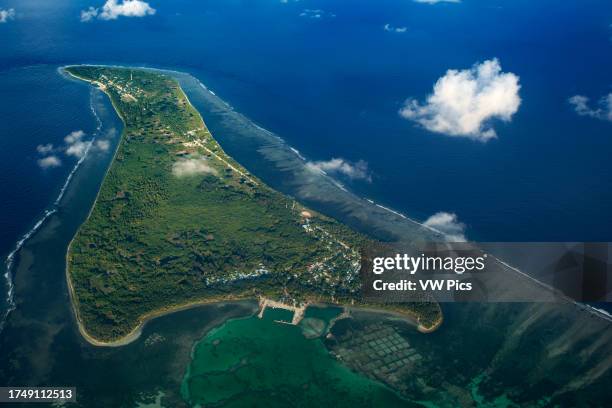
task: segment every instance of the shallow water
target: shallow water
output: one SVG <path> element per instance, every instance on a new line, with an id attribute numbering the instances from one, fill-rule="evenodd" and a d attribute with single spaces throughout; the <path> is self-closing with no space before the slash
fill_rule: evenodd
<path id="1" fill-rule="evenodd" d="M 265 316 L 262 320 L 256 317 L 232 320 L 213 330 L 195 346 L 191 362 L 183 383 L 183 394 L 193 405 L 212 406 L 219 404 L 225 407 L 278 407 L 297 406 L 328 407 L 383 406 L 387 407 L 410 406 L 408 402 L 401 399 L 393 392 L 380 384 L 353 372 L 330 356 L 320 339 L 306 339 L 298 326 L 276 323 L 273 318 Z"/>

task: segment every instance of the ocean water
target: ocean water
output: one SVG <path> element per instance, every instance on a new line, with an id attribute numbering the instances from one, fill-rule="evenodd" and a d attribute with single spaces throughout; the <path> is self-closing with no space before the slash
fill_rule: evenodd
<path id="1" fill-rule="evenodd" d="M 342 180 L 353 190 L 422 221 L 437 211 L 452 211 L 467 225 L 469 238 L 490 241 L 609 240 L 612 170 L 607 155 L 612 147 L 610 123 L 573 114 L 566 98 L 578 93 L 597 99 L 610 91 L 612 5 L 606 0 L 578 1 L 466 1 L 461 4 L 425 5 L 403 0 L 367 1 L 306 1 L 282 3 L 275 0 L 151 1 L 158 13 L 146 18 L 80 23 L 79 11 L 96 3 L 90 0 L 68 1 L 8 0 L 3 6 L 17 9 L 17 19 L 0 27 L 0 70 L 42 63 L 121 63 L 177 69 L 191 73 L 249 118 L 279 135 L 310 160 L 326 160 L 337 157 L 368 162 L 373 182 Z M 498 57 L 504 70 L 520 75 L 522 105 L 510 124 L 495 123 L 499 138 L 486 144 L 434 135 L 400 118 L 397 112 L 406 97 L 424 98 L 448 68 L 466 69 L 478 61 Z M 304 9 L 324 9 L 323 18 L 315 19 L 300 16 Z M 32 155 L 31 145 L 24 145 L 10 154 L 18 159 Z M 388 33 L 382 28 L 387 23 L 408 28 L 405 33 Z M 9 227 L 22 233 L 24 225 Z"/>
<path id="2" fill-rule="evenodd" d="M 105 98 L 83 84 L 63 79 L 57 67 L 73 63 L 119 64 L 174 69 L 194 75 L 180 80 L 216 137 L 230 154 L 273 186 L 355 226 L 376 233 L 412 234 L 423 232 L 405 219 L 381 209 L 375 214 L 362 196 L 421 221 L 437 211 L 456 212 L 471 239 L 497 241 L 610 240 L 612 194 L 611 123 L 573 114 L 566 98 L 579 93 L 596 99 L 611 91 L 612 4 L 608 1 L 469 1 L 431 6 L 403 0 L 369 1 L 300 1 L 284 4 L 277 0 L 150 1 L 157 13 L 146 18 L 80 23 L 79 12 L 101 0 L 5 0 L 1 7 L 15 7 L 17 18 L 0 26 L 0 254 L 4 259 L 44 216 L 52 212 L 15 256 L 13 269 L 14 303 L 15 308 L 0 337 L 0 383 L 78 385 L 84 406 L 129 406 L 164 395 L 173 407 L 182 401 L 178 391 L 190 359 L 191 345 L 227 318 L 248 315 L 255 305 L 224 305 L 195 309 L 158 319 L 146 327 L 141 339 L 124 349 L 99 349 L 85 344 L 74 327 L 64 280 L 64 248 L 87 212 L 107 165 L 121 125 Z M 508 396 L 528 402 L 553 395 L 581 373 L 582 388 L 560 401 L 573 406 L 588 398 L 601 401 L 610 386 L 610 378 L 589 369 L 610 362 L 610 327 L 572 308 L 531 305 L 451 305 L 443 329 L 425 338 L 409 327 L 404 334 L 428 356 L 431 370 L 418 373 L 423 382 L 468 387 L 476 398 Z M 431 134 L 400 118 L 397 112 L 406 97 L 423 99 L 448 68 L 463 68 L 492 57 L 500 58 L 503 69 L 520 75 L 522 105 L 510 124 L 494 124 L 500 138 L 485 144 Z M 84 130 L 88 140 L 99 136 L 110 142 L 109 151 L 91 151 L 71 181 L 59 203 L 55 203 L 78 161 L 59 152 L 61 167 L 40 169 L 37 145 L 64 146 L 64 137 L 74 130 Z M 373 181 L 315 178 L 304 173 L 302 156 L 307 160 L 327 160 L 333 157 L 367 161 Z M 321 20 L 299 16 L 304 9 L 325 9 Z M 408 27 L 403 34 L 383 31 L 386 23 Z M 589 359 L 571 358 L 587 350 Z M 366 223 L 353 215 L 367 213 Z M 529 374 L 529 388 L 522 384 Z M 531 327 L 519 325 L 529 319 Z"/>

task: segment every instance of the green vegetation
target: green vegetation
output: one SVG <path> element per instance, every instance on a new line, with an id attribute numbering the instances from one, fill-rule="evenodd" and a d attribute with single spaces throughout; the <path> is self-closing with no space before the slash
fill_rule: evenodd
<path id="1" fill-rule="evenodd" d="M 367 238 L 271 189 L 224 153 L 174 79 L 159 73 L 135 69 L 85 66 L 73 66 L 65 69 L 71 75 L 94 84 L 107 93 L 125 125 L 120 144 L 91 213 L 73 240 L 68 253 L 68 272 L 74 303 L 79 319 L 87 333 L 99 340 L 113 340 L 128 334 L 149 314 L 190 303 L 267 296 L 289 303 L 320 301 L 341 303 L 360 303 L 359 250 Z M 420 318 L 422 325 L 431 326 L 441 317 L 436 303 L 421 302 L 400 307 Z"/>

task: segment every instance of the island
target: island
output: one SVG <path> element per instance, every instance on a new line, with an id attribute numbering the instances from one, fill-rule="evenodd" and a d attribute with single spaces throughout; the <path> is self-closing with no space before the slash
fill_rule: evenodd
<path id="1" fill-rule="evenodd" d="M 261 307 L 286 307 L 295 312 L 294 321 L 298 321 L 303 308 L 308 304 L 329 303 L 344 306 L 379 309 L 401 314 L 416 321 L 423 332 L 438 326 L 442 320 L 441 308 L 433 299 L 417 299 L 413 302 L 400 304 L 371 304 L 362 299 L 360 278 L 360 248 L 372 242 L 370 238 L 272 189 L 226 154 L 207 128 L 202 118 L 174 78 L 158 71 L 135 68 L 81 65 L 65 67 L 64 71 L 73 77 L 90 83 L 106 93 L 124 124 L 122 136 L 90 214 L 69 245 L 66 258 L 66 275 L 73 307 L 81 333 L 91 343 L 102 345 L 126 344 L 146 321 L 156 316 L 200 304 L 257 298 Z"/>

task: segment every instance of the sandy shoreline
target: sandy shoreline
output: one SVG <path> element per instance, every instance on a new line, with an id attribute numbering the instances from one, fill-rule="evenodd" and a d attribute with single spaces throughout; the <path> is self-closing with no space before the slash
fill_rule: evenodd
<path id="1" fill-rule="evenodd" d="M 418 331 L 425 334 L 434 332 L 441 326 L 444 320 L 443 315 L 441 311 L 439 320 L 431 327 L 426 327 L 422 325 L 418 316 L 412 312 L 406 311 L 405 312 L 365 306 L 356 306 L 358 307 L 351 306 L 335 305 L 343 307 L 346 310 L 351 311 L 349 310 L 360 311 L 370 313 L 386 315 L 395 317 L 401 320 L 407 321 L 414 325 Z"/>

